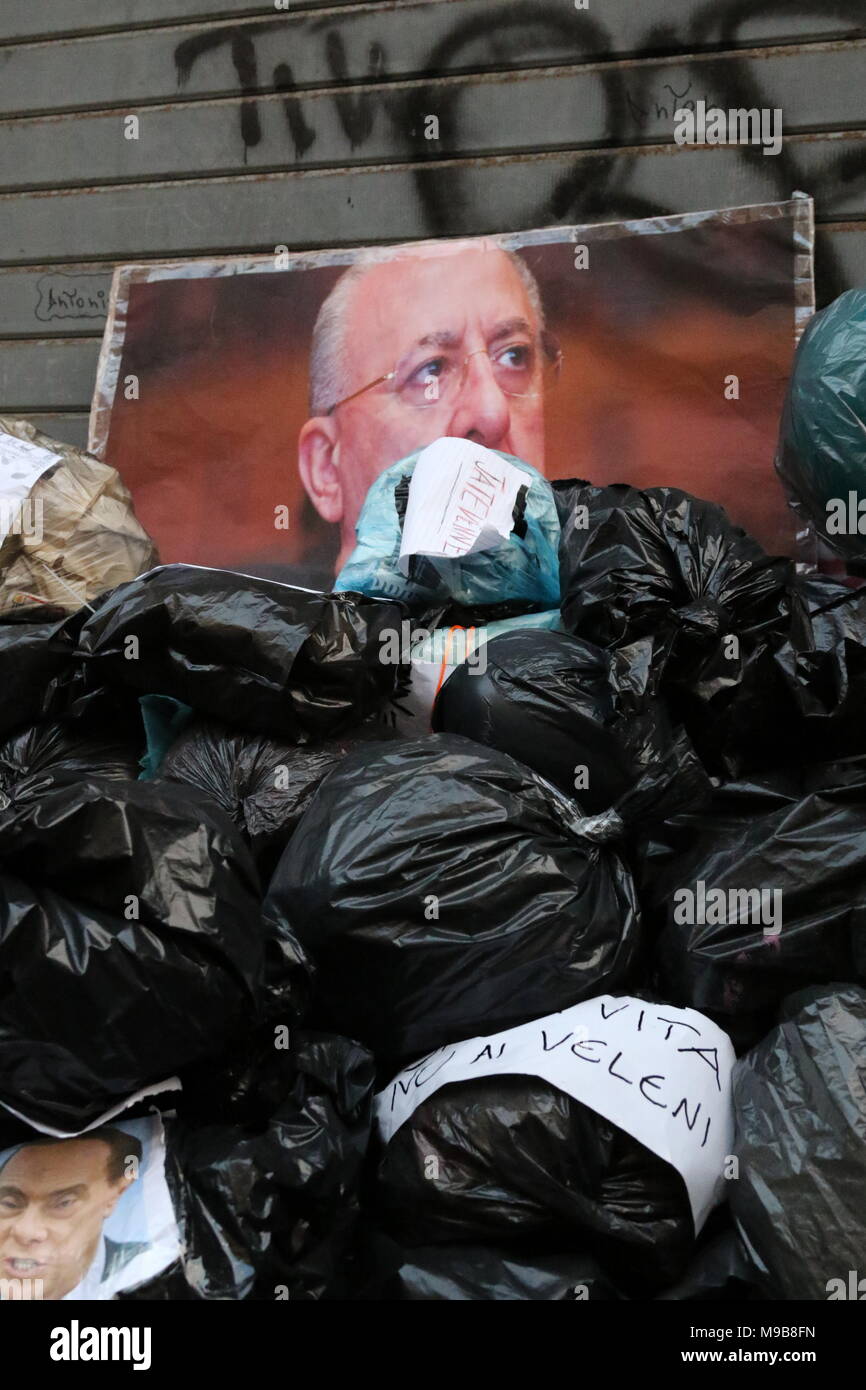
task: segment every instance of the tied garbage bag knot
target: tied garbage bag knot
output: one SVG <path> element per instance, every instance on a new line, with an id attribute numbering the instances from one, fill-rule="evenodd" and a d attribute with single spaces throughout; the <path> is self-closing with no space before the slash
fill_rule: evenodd
<path id="1" fill-rule="evenodd" d="M 673 620 L 682 633 L 690 639 L 712 642 L 722 634 L 734 630 L 735 624 L 732 614 L 721 605 L 698 599 L 674 611 Z"/>
<path id="2" fill-rule="evenodd" d="M 571 818 L 568 827 L 576 836 L 600 843 L 621 839 L 625 833 L 625 824 L 616 810 L 610 808 L 608 811 L 592 816 L 582 817 L 578 816 Z"/>

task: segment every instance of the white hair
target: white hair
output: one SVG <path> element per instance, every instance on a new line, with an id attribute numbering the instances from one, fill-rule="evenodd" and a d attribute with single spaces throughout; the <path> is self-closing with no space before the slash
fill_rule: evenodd
<path id="1" fill-rule="evenodd" d="M 310 377 L 310 411 L 312 416 L 325 414 L 333 405 L 351 393 L 353 386 L 350 377 L 345 329 L 352 291 L 360 280 L 375 266 L 405 258 L 410 255 L 405 246 L 365 248 L 341 276 L 321 306 L 313 330 L 309 369 Z M 539 333 L 544 332 L 545 322 L 543 306 L 537 281 L 525 260 L 517 252 L 504 248 L 498 248 L 508 258 L 520 278 L 537 320 Z"/>

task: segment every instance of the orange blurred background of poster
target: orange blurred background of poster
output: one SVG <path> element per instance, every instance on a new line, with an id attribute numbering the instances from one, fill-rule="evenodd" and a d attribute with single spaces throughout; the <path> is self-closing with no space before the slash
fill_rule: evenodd
<path id="1" fill-rule="evenodd" d="M 795 553 L 795 525 L 773 466 L 779 417 L 798 333 L 811 310 L 811 248 L 807 229 L 808 199 L 762 207 L 590 228 L 565 228 L 507 238 L 536 276 L 548 324 L 564 350 L 561 378 L 545 399 L 547 477 L 676 486 L 720 503 L 771 552 Z M 325 588 L 334 572 L 337 528 L 322 521 L 306 496 L 297 469 L 297 440 L 308 409 L 308 356 L 315 315 L 352 256 L 341 252 L 341 263 L 319 264 L 308 254 L 300 268 L 275 271 L 271 257 L 245 261 L 239 274 L 226 261 L 121 268 L 114 290 L 125 306 L 125 325 L 109 324 L 93 418 L 92 445 L 115 466 L 131 489 L 138 516 L 158 546 L 162 560 L 232 568 Z M 127 399 L 123 384 L 131 373 L 138 378 L 138 398 Z M 275 529 L 275 508 L 288 507 L 289 529 Z M 576 269 L 576 245 L 588 248 L 587 266 Z M 112 400 L 106 381 L 119 380 Z"/>

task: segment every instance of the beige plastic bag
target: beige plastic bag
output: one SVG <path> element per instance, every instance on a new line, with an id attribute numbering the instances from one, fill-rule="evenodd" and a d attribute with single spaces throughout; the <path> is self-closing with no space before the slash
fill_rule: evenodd
<path id="1" fill-rule="evenodd" d="M 7 486 L 0 517 L 0 614 L 39 602 L 73 612 L 115 586 L 137 577 L 159 563 L 157 550 L 136 518 L 130 494 L 116 470 L 85 453 L 44 436 L 28 420 L 0 417 L 0 466 L 4 461 L 5 441 Z M 27 485 L 12 481 L 44 467 L 19 502 L 15 489 Z M 37 453 L 43 449 L 56 458 L 56 463 Z M 22 451 L 12 441 L 24 441 Z"/>

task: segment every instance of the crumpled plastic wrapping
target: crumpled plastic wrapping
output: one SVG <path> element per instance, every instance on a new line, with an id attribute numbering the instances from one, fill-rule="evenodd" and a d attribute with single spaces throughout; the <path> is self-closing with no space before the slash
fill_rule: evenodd
<path id="1" fill-rule="evenodd" d="M 428 738 L 354 752 L 323 782 L 277 867 L 264 908 L 267 918 L 299 938 L 317 966 L 317 1026 L 331 1027 L 333 1019 L 390 1064 L 418 1056 L 443 1044 L 494 1031 L 550 1013 L 626 981 L 635 964 L 639 942 L 639 915 L 630 872 L 612 845 L 596 843 L 581 832 L 579 807 L 514 759 L 453 734 L 435 734 Z"/>
<path id="2" fill-rule="evenodd" d="M 485 644 L 483 666 L 473 668 L 462 662 L 442 685 L 434 710 L 433 729 L 461 734 L 517 757 L 570 796 L 577 795 L 583 808 L 593 813 L 613 806 L 634 779 L 634 771 L 627 753 L 612 728 L 616 720 L 615 693 L 611 685 L 613 658 L 598 647 L 565 634 L 519 631 L 492 638 Z M 587 776 L 577 777 L 580 768 Z"/>
<path id="3" fill-rule="evenodd" d="M 707 1238 L 700 1241 L 681 1279 L 657 1295 L 658 1301 L 707 1301 L 747 1302 L 763 1301 L 760 1272 L 750 1258 L 743 1242 L 731 1224 L 730 1210 L 726 1207 L 719 1212 L 722 1229 L 706 1234 Z"/>
<path id="4" fill-rule="evenodd" d="M 89 607 L 65 616 L 58 610 L 40 606 L 0 616 L 0 740 L 46 720 L 68 723 L 82 721 L 99 734 L 109 731 L 109 738 L 122 732 L 138 739 L 144 728 L 138 693 L 128 685 L 86 679 L 77 644 L 80 630 L 92 611 Z"/>
<path id="5" fill-rule="evenodd" d="M 73 612 L 113 587 L 135 578 L 159 562 L 156 548 L 136 518 L 130 494 L 116 470 L 81 451 L 46 437 L 28 421 L 0 416 L 0 440 L 7 434 L 49 450 L 61 460 L 33 483 L 26 501 L 39 517 L 39 527 L 30 535 L 27 527 L 12 528 L 0 546 L 0 614 L 35 601 Z"/>
<path id="6" fill-rule="evenodd" d="M 801 762 L 806 749 L 808 758 L 823 759 L 866 751 L 866 729 L 861 713 L 866 695 L 866 594 L 817 575 L 792 577 L 779 617 L 729 659 L 723 640 L 670 689 L 670 704 L 685 724 L 708 765 L 723 775 L 732 776 Z"/>
<path id="7" fill-rule="evenodd" d="M 378 1166 L 377 1203 L 383 1222 L 405 1246 L 468 1242 L 503 1246 L 518 1251 L 561 1253 L 566 1247 L 592 1255 L 615 1286 L 627 1293 L 648 1293 L 673 1282 L 685 1272 L 694 1241 L 692 1217 L 684 1181 L 676 1170 L 622 1130 L 546 1081 L 531 1076 L 494 1076 L 450 1084 L 422 1102 L 385 1145 Z M 430 1179 L 431 1159 L 436 1161 L 435 1179 Z"/>
<path id="8" fill-rule="evenodd" d="M 231 572 L 168 564 L 114 590 L 81 627 L 77 649 L 91 684 L 113 683 L 146 693 L 166 695 L 248 731 L 306 743 L 364 721 L 397 688 L 401 665 L 381 660 L 383 635 L 400 627 L 401 605 L 350 594 L 322 594 Z"/>
<path id="9" fill-rule="evenodd" d="M 565 629 L 606 649 L 623 649 L 643 638 L 651 643 L 644 680 L 649 693 L 667 697 L 673 717 L 681 720 L 710 771 L 733 770 L 730 761 L 743 757 L 740 745 L 729 746 L 723 723 L 730 705 L 740 697 L 745 670 L 756 651 L 763 656 L 770 629 L 781 636 L 788 628 L 787 590 L 795 572 L 791 561 L 771 557 L 727 517 L 722 508 L 672 488 L 637 489 L 624 485 L 598 487 L 578 481 L 555 486 L 562 522 L 561 568 L 563 619 Z M 760 743 L 752 725 L 779 730 L 759 685 L 744 711 L 752 744 Z"/>
<path id="10" fill-rule="evenodd" d="M 432 1245 L 400 1250 L 395 1244 L 390 1253 L 394 1268 L 382 1296 L 396 1300 L 419 1301 L 553 1301 L 572 1302 L 624 1300 L 625 1296 L 603 1270 L 598 1260 L 575 1244 L 564 1253 L 537 1253 L 505 1248 L 458 1244 Z M 758 1301 L 761 1297 L 755 1270 L 734 1230 L 728 1229 L 699 1244 L 681 1278 L 655 1295 L 658 1301 Z"/>
<path id="11" fill-rule="evenodd" d="M 386 726 L 375 722 L 305 747 L 252 734 L 240 733 L 216 721 L 199 720 L 186 727 L 171 746 L 161 766 L 160 779 L 195 786 L 215 800 L 244 834 L 265 883 L 269 879 L 281 854 L 324 777 L 359 744 L 395 737 Z"/>
<path id="12" fill-rule="evenodd" d="M 190 789 L 82 777 L 56 787 L 22 787 L 0 816 L 0 1100 L 30 1119 L 72 1133 L 138 1089 L 242 1039 L 255 1024 L 271 1014 L 291 1015 L 296 986 L 304 972 L 302 952 L 285 932 L 278 944 L 263 931 L 257 875 L 241 836 L 218 808 Z"/>
<path id="13" fill-rule="evenodd" d="M 42 610 L 31 609 L 0 620 L 0 737 L 6 737 L 12 731 L 34 723 L 67 703 L 66 687 L 75 669 L 74 651 L 75 631 L 61 616 L 47 617 Z"/>
<path id="14" fill-rule="evenodd" d="M 792 368 L 781 424 L 776 466 L 795 511 L 828 546 L 844 556 L 860 574 L 866 561 L 866 516 L 858 505 L 866 496 L 866 288 L 851 288 L 811 318 L 799 344 Z M 852 511 L 848 498 L 851 492 L 855 494 Z"/>
<path id="15" fill-rule="evenodd" d="M 592 1255 L 577 1251 L 561 1254 L 535 1254 L 475 1245 L 432 1245 L 403 1251 L 395 1261 L 397 1269 L 385 1296 L 391 1299 L 411 1301 L 610 1301 L 620 1296 Z"/>
<path id="16" fill-rule="evenodd" d="M 736 1067 L 734 1074 L 739 1172 L 731 1187 L 730 1201 L 737 1226 L 761 1274 L 768 1297 L 794 1300 L 863 1299 L 863 1257 L 866 1235 L 866 989 L 842 983 L 834 988 L 811 988 L 787 1000 L 780 1023 Z"/>
<path id="17" fill-rule="evenodd" d="M 91 777 L 130 780 L 137 776 L 142 744 L 141 738 L 137 741 L 125 730 L 115 727 L 97 732 L 90 728 L 71 723 L 66 724 L 45 722 L 23 729 L 0 744 L 0 810 L 5 810 L 12 802 L 31 797 L 58 784 Z"/>

